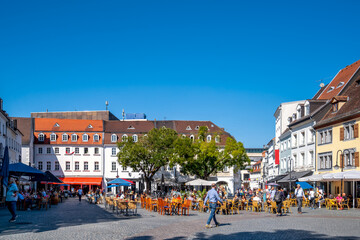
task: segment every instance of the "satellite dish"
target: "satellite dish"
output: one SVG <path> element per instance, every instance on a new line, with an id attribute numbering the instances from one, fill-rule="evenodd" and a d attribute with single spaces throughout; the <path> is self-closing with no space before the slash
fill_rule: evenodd
<path id="1" fill-rule="evenodd" d="M 324 83 L 320 83 L 320 86 L 321 88 L 325 86 Z"/>

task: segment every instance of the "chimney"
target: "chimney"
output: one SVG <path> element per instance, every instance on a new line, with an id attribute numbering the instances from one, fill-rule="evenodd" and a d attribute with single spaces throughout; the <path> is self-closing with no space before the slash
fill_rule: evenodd
<path id="1" fill-rule="evenodd" d="M 12 120 L 14 121 L 14 129 L 17 130 L 17 119 Z"/>
<path id="2" fill-rule="evenodd" d="M 3 110 L 3 101 L 0 97 L 0 110 Z"/>

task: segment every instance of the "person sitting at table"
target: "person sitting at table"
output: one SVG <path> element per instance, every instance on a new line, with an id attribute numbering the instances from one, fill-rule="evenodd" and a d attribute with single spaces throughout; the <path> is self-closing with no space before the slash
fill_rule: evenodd
<path id="1" fill-rule="evenodd" d="M 342 199 L 340 192 L 336 198 L 336 201 L 338 205 L 338 209 L 341 210 L 342 210 L 341 205 L 342 200 L 343 202 L 343 197 Z"/>
<path id="2" fill-rule="evenodd" d="M 252 200 L 255 201 L 259 202 L 260 203 L 261 202 L 261 198 L 257 195 L 255 195 Z"/>

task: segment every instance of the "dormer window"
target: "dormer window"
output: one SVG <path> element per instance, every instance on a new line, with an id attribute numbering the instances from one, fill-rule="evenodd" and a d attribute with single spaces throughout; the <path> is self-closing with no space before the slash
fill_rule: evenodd
<path id="1" fill-rule="evenodd" d="M 76 134 L 72 134 L 71 136 L 71 140 L 72 142 L 76 142 L 78 137 Z"/>
<path id="2" fill-rule="evenodd" d="M 84 142 L 88 142 L 88 140 L 89 136 L 87 134 L 83 134 L 82 137 L 82 141 Z"/>
<path id="3" fill-rule="evenodd" d="M 196 125 L 195 130 L 199 130 L 199 126 L 197 126 Z"/>
<path id="4" fill-rule="evenodd" d="M 45 137 L 44 136 L 43 132 L 42 134 L 41 132 L 38 136 L 38 140 L 39 142 L 43 142 Z"/>
<path id="5" fill-rule="evenodd" d="M 96 133 L 93 137 L 93 141 L 95 142 L 99 142 L 99 135 L 97 134 Z"/>
<path id="6" fill-rule="evenodd" d="M 288 123 L 289 125 L 292 121 L 292 117 L 288 117 Z"/>
<path id="7" fill-rule="evenodd" d="M 344 82 L 340 82 L 337 86 L 336 88 L 339 88 L 343 86 L 344 84 Z"/>
<path id="8" fill-rule="evenodd" d="M 125 133 L 122 137 L 122 141 L 125 142 L 127 142 L 128 138 L 128 137 Z"/>
<path id="9" fill-rule="evenodd" d="M 136 129 L 131 125 L 127 128 L 130 129 Z"/>
<path id="10" fill-rule="evenodd" d="M 138 142 L 138 136 L 136 134 L 132 136 L 133 143 L 134 142 Z"/>
<path id="11" fill-rule="evenodd" d="M 90 123 L 87 128 L 93 128 L 93 127 Z"/>
<path id="12" fill-rule="evenodd" d="M 56 141 L 56 134 L 54 133 L 53 132 L 50 136 L 50 141 L 52 141 L 52 142 Z"/>
<path id="13" fill-rule="evenodd" d="M 332 112 L 337 112 L 338 110 L 338 102 L 334 103 L 333 102 L 332 108 Z"/>
<path id="14" fill-rule="evenodd" d="M 295 112 L 292 117 L 293 120 L 296 120 L 297 118 Z"/>
<path id="15" fill-rule="evenodd" d="M 328 93 L 332 91 L 333 89 L 334 91 L 334 87 L 332 87 L 334 86 L 330 87 L 328 91 L 327 90 Z"/>
<path id="16" fill-rule="evenodd" d="M 116 134 L 112 134 L 111 137 L 111 142 L 116 142 L 117 140 L 117 135 Z"/>
<path id="17" fill-rule="evenodd" d="M 60 126 L 57 122 L 56 124 L 55 122 L 54 127 L 60 127 Z"/>
<path id="18" fill-rule="evenodd" d="M 192 130 L 192 129 L 189 125 L 188 127 L 187 125 L 186 130 Z"/>
<path id="19" fill-rule="evenodd" d="M 62 133 L 62 140 L 63 142 L 67 142 L 68 140 L 68 136 L 65 132 L 63 135 Z"/>

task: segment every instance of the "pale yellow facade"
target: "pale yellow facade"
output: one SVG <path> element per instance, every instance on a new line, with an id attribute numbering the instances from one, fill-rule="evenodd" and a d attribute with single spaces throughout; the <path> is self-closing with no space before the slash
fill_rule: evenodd
<path id="1" fill-rule="evenodd" d="M 360 125 L 360 118 L 356 118 L 348 121 L 346 121 L 329 126 L 317 129 L 316 146 L 317 159 L 316 166 L 316 170 L 315 174 L 333 173 L 337 172 L 353 170 L 360 170 L 359 164 L 359 160 L 360 142 L 359 134 L 354 134 L 354 128 L 350 129 L 350 128 L 356 124 Z M 338 194 L 341 190 L 341 181 L 333 181 L 331 184 L 331 189 L 329 189 L 332 194 Z M 343 185 L 343 192 L 350 192 L 351 184 L 350 182 L 345 182 Z M 349 154 L 344 158 L 345 163 L 343 169 L 341 169 L 341 155 L 343 151 L 343 154 Z M 344 129 L 349 126 L 350 131 L 349 135 L 345 134 L 345 135 L 350 137 L 344 137 Z M 329 134 L 331 130 L 331 141 L 329 141 Z M 324 144 L 325 134 L 328 138 Z M 335 165 L 339 166 L 339 168 L 335 170 Z M 355 128 L 356 131 L 359 131 L 358 128 Z M 330 162 L 329 157 L 332 157 Z M 350 151 L 346 151 L 347 148 Z M 341 150 L 342 152 L 338 151 Z"/>

